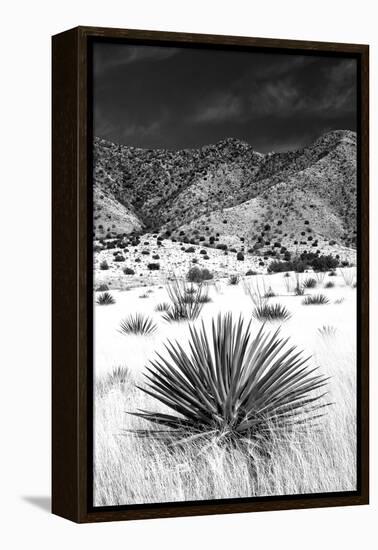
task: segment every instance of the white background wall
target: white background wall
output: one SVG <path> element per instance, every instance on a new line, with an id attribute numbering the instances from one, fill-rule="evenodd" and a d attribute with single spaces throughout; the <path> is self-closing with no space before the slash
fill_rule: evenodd
<path id="1" fill-rule="evenodd" d="M 0 538 L 6 538 L 3 548 L 85 548 L 192 549 L 255 548 L 300 550 L 373 548 L 372 537 L 377 525 L 377 447 L 376 336 L 372 338 L 372 504 L 368 507 L 343 508 L 249 514 L 78 526 L 49 514 L 47 500 L 50 488 L 50 36 L 78 24 L 312 40 L 369 43 L 371 47 L 371 143 L 372 285 L 371 306 L 376 308 L 377 260 L 377 229 L 376 214 L 378 203 L 375 178 L 377 163 L 376 147 L 377 43 L 375 1 L 319 0 L 312 2 L 301 0 L 252 1 L 232 0 L 200 1 L 136 0 L 132 2 L 111 0 L 67 0 L 59 2 L 14 0 L 2 4 L 0 87 L 0 150 L 2 154 L 0 178 L 1 235 L 0 248 L 0 313 L 1 317 L 0 350 L 0 495 L 1 519 Z M 372 312 L 373 334 L 377 332 L 377 312 Z"/>

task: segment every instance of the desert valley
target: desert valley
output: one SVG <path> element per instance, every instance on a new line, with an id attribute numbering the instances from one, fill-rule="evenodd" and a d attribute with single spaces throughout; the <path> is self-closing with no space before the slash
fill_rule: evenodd
<path id="1" fill-rule="evenodd" d="M 133 148 L 96 138 L 94 145 L 94 204 L 93 235 L 95 367 L 95 503 L 99 505 L 180 501 L 353 490 L 356 484 L 355 427 L 357 235 L 356 230 L 356 133 L 342 130 L 328 133 L 298 151 L 261 154 L 246 143 L 232 138 L 200 148 L 177 151 Z M 230 426 L 233 421 L 241 431 L 250 413 L 243 409 L 244 421 L 238 416 L 244 389 L 240 389 L 230 419 L 218 430 L 217 396 L 211 401 L 213 385 L 194 393 L 202 363 L 222 362 L 230 353 L 237 362 L 254 344 L 266 358 L 266 373 L 274 369 L 268 339 L 294 377 L 302 415 L 310 415 L 314 422 L 282 425 L 278 418 L 289 416 L 289 401 L 284 401 L 268 421 L 280 429 L 267 446 L 250 432 L 236 444 Z M 190 404 L 209 429 L 205 441 L 192 423 Z M 294 351 L 306 362 L 306 373 L 315 377 L 302 382 Z M 277 387 L 274 400 L 294 398 L 284 385 Z M 263 374 L 251 373 L 260 384 L 254 393 L 270 387 Z M 165 444 L 173 432 L 182 434 L 178 446 Z M 212 420 L 205 421 L 204 405 L 196 405 L 199 395 L 205 402 Z M 178 373 L 188 369 L 187 388 Z M 237 382 L 227 377 L 231 395 Z M 290 404 L 290 415 L 296 417 L 296 404 Z M 152 437 L 146 437 L 151 429 L 162 429 Z M 249 369 L 247 358 L 239 374 Z M 228 449 L 221 441 L 234 441 Z M 178 393 L 166 393 L 174 387 Z"/>

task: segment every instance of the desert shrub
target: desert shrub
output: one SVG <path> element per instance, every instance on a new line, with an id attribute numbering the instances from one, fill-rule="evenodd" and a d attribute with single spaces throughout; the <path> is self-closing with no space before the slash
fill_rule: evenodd
<path id="1" fill-rule="evenodd" d="M 157 330 L 157 326 L 150 317 L 138 313 L 134 315 L 131 315 L 125 319 L 121 321 L 119 330 L 122 334 L 149 335 L 153 334 Z"/>
<path id="2" fill-rule="evenodd" d="M 203 249 L 201 249 L 200 252 L 200 254 L 205 255 L 207 254 L 207 250 Z"/>
<path id="3" fill-rule="evenodd" d="M 328 299 L 325 295 L 321 294 L 316 294 L 318 295 L 314 295 L 306 296 L 302 303 L 304 304 L 302 305 L 324 305 L 329 303 Z"/>
<path id="4" fill-rule="evenodd" d="M 205 260 L 209 260 L 210 259 L 208 255 L 204 255 L 203 258 Z"/>
<path id="5" fill-rule="evenodd" d="M 324 288 L 333 288 L 335 287 L 335 283 L 331 281 L 327 281 L 325 285 L 324 284 Z"/>
<path id="6" fill-rule="evenodd" d="M 109 266 L 106 260 L 103 260 L 100 264 L 100 269 L 103 270 L 108 270 L 109 268 Z"/>
<path id="7" fill-rule="evenodd" d="M 156 305 L 155 310 L 157 312 L 165 312 L 169 310 L 170 306 L 171 305 L 167 302 L 161 302 Z"/>
<path id="8" fill-rule="evenodd" d="M 190 352 L 185 352 L 179 342 L 169 342 L 165 345 L 169 359 L 164 360 L 159 356 L 151 361 L 145 376 L 146 384 L 139 389 L 169 408 L 168 412 L 137 411 L 129 414 L 146 419 L 152 426 L 137 431 L 140 437 L 166 438 L 171 442 L 182 443 L 203 437 L 207 442 L 212 435 L 225 445 L 253 441 L 264 451 L 270 440 L 287 433 L 297 425 L 311 424 L 314 418 L 317 422 L 324 411 L 323 395 L 318 390 L 327 384 L 327 379 L 309 365 L 309 360 L 294 346 L 288 345 L 288 340 L 280 337 L 279 331 L 269 334 L 262 326 L 253 338 L 250 333 L 251 321 L 246 325 L 241 317 L 235 321 L 230 313 L 213 320 L 211 335 L 202 323 L 201 329 L 190 325 Z"/>
<path id="9" fill-rule="evenodd" d="M 356 281 L 356 274 L 355 269 L 345 269 L 341 268 L 340 271 L 345 284 L 347 286 L 353 287 L 353 286 Z"/>
<path id="10" fill-rule="evenodd" d="M 113 296 L 108 292 L 104 292 L 98 296 L 97 301 L 96 301 L 98 305 L 111 305 L 115 303 L 115 300 Z"/>
<path id="11" fill-rule="evenodd" d="M 156 270 L 160 270 L 160 263 L 148 263 L 147 266 L 150 271 Z"/>
<path id="12" fill-rule="evenodd" d="M 291 318 L 291 314 L 286 307 L 281 304 L 269 304 L 267 303 L 260 306 L 257 306 L 252 313 L 253 317 L 260 321 L 265 322 L 286 321 Z"/>
<path id="13" fill-rule="evenodd" d="M 195 293 L 192 293 L 190 289 L 195 287 L 193 287 L 184 281 L 181 282 L 176 279 L 167 284 L 167 292 L 172 303 L 171 307 L 163 317 L 166 321 L 187 320 L 193 320 L 197 319 L 202 310 L 204 302 L 202 299 L 203 296 L 208 294 L 208 289 L 201 284 L 198 285 L 195 289 Z"/>
<path id="14" fill-rule="evenodd" d="M 157 254 L 156 254 L 151 257 L 155 260 L 159 260 L 160 258 L 161 257 Z"/>
<path id="15" fill-rule="evenodd" d="M 213 274 L 207 269 L 206 268 L 202 269 L 198 267 L 192 267 L 188 272 L 186 277 L 189 282 L 195 282 L 200 283 L 204 281 L 213 279 Z"/>
<path id="16" fill-rule="evenodd" d="M 276 295 L 271 286 L 264 292 L 264 297 L 267 298 L 272 298 L 276 296 Z"/>
<path id="17" fill-rule="evenodd" d="M 151 253 L 147 250 L 142 250 L 141 254 L 144 255 L 148 255 Z"/>
<path id="18" fill-rule="evenodd" d="M 109 290 L 109 286 L 106 284 L 100 284 L 96 290 L 100 292 L 104 292 Z"/>
<path id="19" fill-rule="evenodd" d="M 323 272 L 338 266 L 338 260 L 329 255 L 330 256 L 324 256 L 313 253 L 304 252 L 298 257 L 294 258 L 289 261 L 273 261 L 269 264 L 268 269 L 269 272 L 275 272 L 293 271 L 303 273 L 306 269 L 311 268 L 315 271 Z"/>
<path id="20" fill-rule="evenodd" d="M 125 257 L 123 256 L 124 255 L 118 254 L 114 257 L 114 261 L 119 262 L 123 262 L 125 261 Z"/>
<path id="21" fill-rule="evenodd" d="M 320 336 L 327 338 L 333 337 L 335 336 L 337 331 L 335 327 L 331 325 L 323 325 L 322 327 L 318 329 L 318 332 Z"/>
<path id="22" fill-rule="evenodd" d="M 132 268 L 128 267 L 126 267 L 123 269 L 123 273 L 126 275 L 134 275 L 135 273 L 135 272 Z"/>
<path id="23" fill-rule="evenodd" d="M 236 259 L 239 261 L 244 261 L 244 255 L 243 253 L 239 251 L 237 254 Z"/>
<path id="24" fill-rule="evenodd" d="M 195 252 L 195 248 L 193 247 L 189 247 L 184 251 L 187 253 L 193 253 Z"/>
<path id="25" fill-rule="evenodd" d="M 248 276 L 258 275 L 257 274 L 257 272 L 253 270 L 248 270 L 245 275 Z"/>
<path id="26" fill-rule="evenodd" d="M 226 244 L 217 244 L 216 247 L 216 249 L 224 250 L 228 250 L 226 249 L 228 248 Z"/>
<path id="27" fill-rule="evenodd" d="M 234 286 L 239 284 L 240 280 L 240 279 L 239 275 L 235 274 L 233 274 L 229 276 L 228 281 L 228 285 Z"/>
<path id="28" fill-rule="evenodd" d="M 312 278 L 307 278 L 303 283 L 303 287 L 307 289 L 310 288 L 315 288 L 317 284 L 317 283 L 316 279 Z"/>

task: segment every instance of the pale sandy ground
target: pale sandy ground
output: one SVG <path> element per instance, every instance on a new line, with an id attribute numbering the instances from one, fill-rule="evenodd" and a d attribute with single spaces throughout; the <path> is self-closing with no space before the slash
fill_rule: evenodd
<path id="1" fill-rule="evenodd" d="M 95 332 L 94 336 L 95 348 L 95 375 L 111 371 L 116 366 L 126 366 L 138 373 L 154 356 L 154 351 L 161 351 L 167 338 L 178 339 L 182 344 L 186 340 L 189 332 L 187 323 L 168 323 L 162 319 L 162 314 L 153 311 L 159 302 L 170 302 L 166 290 L 161 286 L 147 286 L 124 291 L 111 291 L 117 303 L 109 306 L 95 305 Z M 282 324 L 282 333 L 291 337 L 294 343 L 305 349 L 308 354 L 312 355 L 318 346 L 319 338 L 318 329 L 325 325 L 330 325 L 336 328 L 336 337 L 344 341 L 345 345 L 340 349 L 340 353 L 348 355 L 355 352 L 356 342 L 356 290 L 346 285 L 338 269 L 338 277 L 325 277 L 323 284 L 314 289 L 305 290 L 306 294 L 316 294 L 320 292 L 329 298 L 329 304 L 317 306 L 302 306 L 303 297 L 287 293 L 283 274 L 247 277 L 247 281 L 264 281 L 267 287 L 271 286 L 277 297 L 270 299 L 270 303 L 281 302 L 292 314 L 292 318 Z M 209 285 L 212 302 L 204 306 L 197 324 L 203 320 L 207 326 L 218 313 L 232 311 L 237 317 L 240 313 L 246 320 L 250 320 L 254 306 L 251 300 L 245 293 L 241 282 L 236 286 L 227 285 L 227 279 L 222 279 L 216 284 Z M 158 329 L 153 336 L 126 336 L 118 332 L 120 321 L 127 316 L 138 312 L 148 315 L 156 322 Z M 332 281 L 336 287 L 329 289 L 322 288 L 327 281 Z M 252 321 L 257 330 L 260 325 L 259 321 Z M 301 275 L 303 279 L 312 276 L 310 273 Z M 341 297 L 344 301 L 339 304 L 334 303 Z M 291 277 L 294 284 L 295 279 L 292 273 Z M 354 271 L 355 267 L 347 270 Z"/>

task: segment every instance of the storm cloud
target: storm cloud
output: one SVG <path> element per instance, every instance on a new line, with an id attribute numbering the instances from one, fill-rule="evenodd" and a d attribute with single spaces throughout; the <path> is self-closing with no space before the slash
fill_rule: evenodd
<path id="1" fill-rule="evenodd" d="M 93 65 L 94 91 L 94 135 L 119 143 L 137 147 L 178 149 L 197 147 L 229 137 L 235 137 L 248 142 L 257 150 L 262 152 L 295 149 L 308 144 L 325 132 L 336 129 L 356 130 L 357 123 L 356 74 L 357 67 L 354 59 L 308 55 L 263 53 L 164 46 L 140 46 L 99 42 L 94 45 Z"/>

